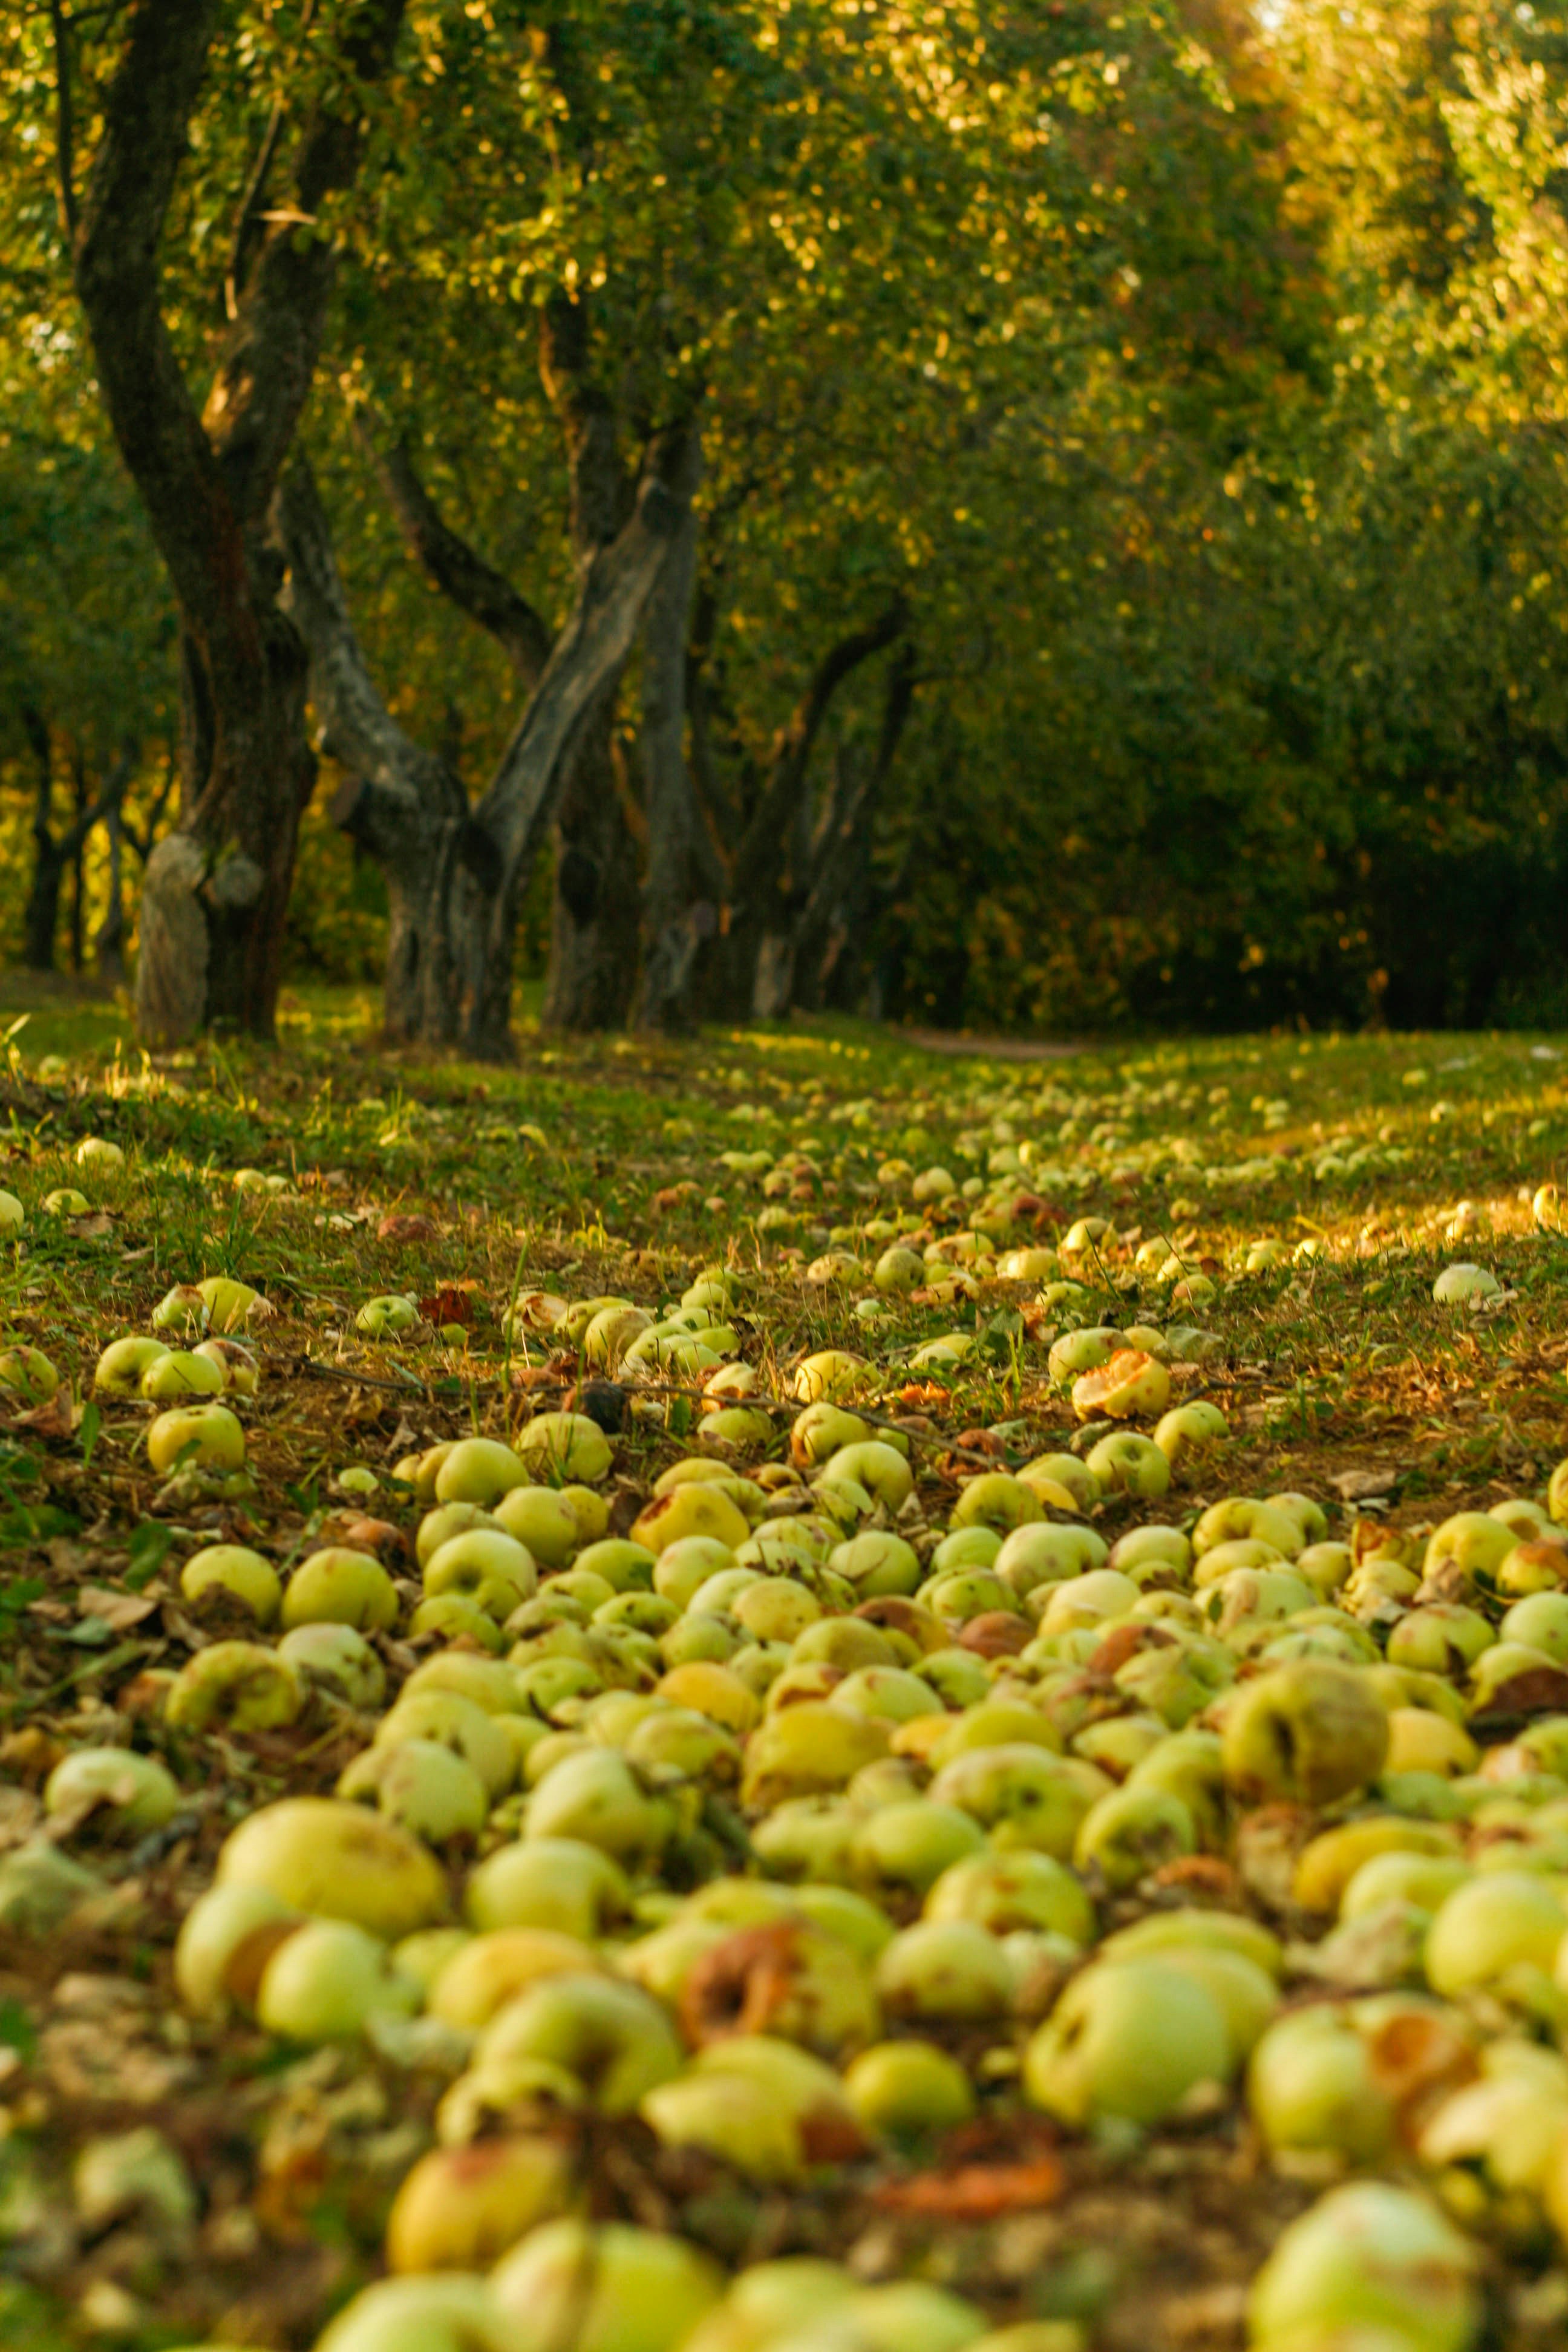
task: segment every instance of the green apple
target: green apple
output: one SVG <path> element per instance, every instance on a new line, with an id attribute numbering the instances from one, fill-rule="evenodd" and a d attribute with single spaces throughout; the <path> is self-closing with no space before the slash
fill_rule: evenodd
<path id="1" fill-rule="evenodd" d="M 470 1874 L 464 1891 L 464 1910 L 471 1927 L 482 1932 L 509 1928 L 551 1928 L 591 1946 L 630 1908 L 631 1886 L 623 1869 L 603 1849 L 578 1840 L 531 1834 L 525 1842 L 500 1847 Z"/>
<path id="2" fill-rule="evenodd" d="M 410 1739 L 436 1741 L 459 1754 L 477 1773 L 491 1799 L 500 1796 L 512 1785 L 516 1754 L 498 1717 L 459 1689 L 436 1687 L 426 1684 L 415 1691 L 406 1690 L 375 1728 L 375 1744 L 380 1748 Z"/>
<path id="3" fill-rule="evenodd" d="M 282 1588 L 272 1562 L 241 1543 L 206 1543 L 179 1570 L 179 1588 L 187 1601 L 198 1605 L 207 1592 L 226 1592 L 256 1619 L 259 1625 L 271 1625 L 282 1598 Z"/>
<path id="4" fill-rule="evenodd" d="M 259 1385 L 260 1367 L 255 1355 L 242 1344 L 229 1338 L 215 1337 L 199 1342 L 191 1352 L 195 1358 L 211 1362 L 220 1372 L 226 1388 L 243 1397 L 254 1396 Z"/>
<path id="5" fill-rule="evenodd" d="M 353 1759 L 339 1777 L 336 1792 L 341 1798 L 374 1801 L 381 1814 L 432 1845 L 439 1846 L 455 1838 L 476 1839 L 484 1827 L 490 1801 L 483 1780 L 461 1754 L 437 1741 L 416 1738 L 378 1743 Z"/>
<path id="6" fill-rule="evenodd" d="M 657 1860 L 671 1834 L 672 1818 L 667 1807 L 647 1794 L 626 1760 L 611 1749 L 570 1756 L 537 1785 L 529 1808 L 529 1837 L 567 1840 L 594 1845 L 625 1866 L 635 1867 Z"/>
<path id="7" fill-rule="evenodd" d="M 400 1337 L 415 1328 L 420 1320 L 416 1298 L 405 1295 L 380 1295 L 371 1298 L 361 1307 L 355 1317 L 355 1329 L 365 1337 L 377 1339 Z"/>
<path id="8" fill-rule="evenodd" d="M 265 1888 L 291 1908 L 359 1925 L 374 1935 L 395 1938 L 439 1921 L 447 1908 L 446 1878 L 433 1858 L 413 1837 L 357 1805 L 321 1797 L 289 1798 L 261 1808 L 230 1833 L 218 1855 L 216 1884 Z"/>
<path id="9" fill-rule="evenodd" d="M 265 1321 L 277 1312 L 268 1300 L 248 1285 L 229 1277 L 216 1276 L 205 1278 L 195 1286 L 206 1307 L 210 1328 L 218 1334 L 230 1334 Z"/>
<path id="10" fill-rule="evenodd" d="M 1434 2202 L 1410 2190 L 1371 2180 L 1349 2183 L 1331 2190 L 1284 2231 L 1253 2284 L 1248 2299 L 1248 2326 L 1258 2346 L 1331 2342 L 1342 2330 L 1384 2330 L 1415 2352 L 1468 2352 L 1481 2322 L 1478 2252 Z"/>
<path id="11" fill-rule="evenodd" d="M 199 1895 L 182 1922 L 174 1953 L 174 1985 L 186 2009 L 199 2017 L 222 2020 L 237 2006 L 248 2006 L 247 1994 L 254 1994 L 254 1970 L 288 1927 L 301 1916 L 264 1886 L 216 1885 Z"/>
<path id="12" fill-rule="evenodd" d="M 1059 1861 L 1069 1861 L 1079 1823 L 1095 1800 L 1068 1763 L 1042 1746 L 1011 1743 L 959 1753 L 942 1766 L 931 1785 L 931 1797 L 937 1802 L 957 1806 L 975 1817 L 998 1852 L 1025 1848 L 1047 1853 Z"/>
<path id="13" fill-rule="evenodd" d="M 921 1897 L 955 1864 L 985 1849 L 984 1833 L 969 1812 L 921 1797 L 880 1807 L 865 1821 L 852 1843 L 851 1863 L 861 1884 L 874 1895 L 910 1894 Z"/>
<path id="14" fill-rule="evenodd" d="M 149 1363 L 139 1382 L 139 1393 L 148 1402 L 168 1404 L 191 1397 L 220 1395 L 226 1385 L 224 1369 L 209 1358 L 192 1351 L 168 1350 Z"/>
<path id="15" fill-rule="evenodd" d="M 205 1299 L 196 1286 L 182 1284 L 174 1286 L 153 1309 L 150 1319 L 154 1332 L 172 1331 L 188 1336 L 204 1334 L 209 1327 L 209 1313 Z"/>
<path id="16" fill-rule="evenodd" d="M 1524 1870 L 1494 1870 L 1468 1880 L 1447 1897 L 1434 1917 L 1426 1942 L 1425 1965 L 1428 1984 L 1447 1999 L 1486 1989 L 1503 1988 L 1516 1969 L 1552 1972 L 1568 1928 L 1568 1912 L 1557 1889 L 1548 1878 Z"/>
<path id="17" fill-rule="evenodd" d="M 147 1432 L 146 1449 L 150 1465 L 160 1476 L 187 1466 L 201 1470 L 238 1472 L 246 1463 L 246 1444 L 243 1426 L 226 1407 L 210 1404 L 162 1412 Z"/>
<path id="18" fill-rule="evenodd" d="M 1095 1873 L 1112 1891 L 1127 1889 L 1167 1863 L 1196 1852 L 1198 1841 L 1194 1817 L 1184 1801 L 1167 1790 L 1145 1784 L 1121 1788 L 1098 1801 L 1081 1821 L 1074 1841 L 1074 1866 L 1082 1874 Z"/>
<path id="19" fill-rule="evenodd" d="M 611 1466 L 612 1452 L 608 1439 L 595 1422 L 582 1414 L 567 1412 L 547 1412 L 537 1415 L 523 1427 L 517 1440 L 517 1452 L 531 1475 L 541 1479 L 558 1478 L 594 1484 L 606 1476 Z"/>
<path id="20" fill-rule="evenodd" d="M 1164 1453 L 1152 1441 L 1130 1431 L 1117 1431 L 1100 1440 L 1087 1455 L 1088 1465 L 1102 1493 L 1124 1493 L 1139 1499 L 1157 1499 L 1170 1489 L 1171 1467 Z"/>
<path id="21" fill-rule="evenodd" d="M 466 1502 L 489 1509 L 507 1494 L 528 1484 L 529 1470 L 512 1448 L 495 1440 L 474 1437 L 459 1441 L 451 1447 L 436 1474 L 435 1495 L 440 1504 Z"/>
<path id="22" fill-rule="evenodd" d="M 377 2014 L 409 2015 L 418 2007 L 419 1987 L 395 1970 L 384 1945 L 360 1927 L 336 1918 L 312 1918 L 301 1922 L 278 1944 L 264 1966 L 257 1995 L 256 2014 L 264 2030 L 292 2041 L 315 2043 L 358 2038 Z"/>
<path id="23" fill-rule="evenodd" d="M 1191 1975 L 1166 1960 L 1153 1958 L 1099 1963 L 1070 1982 L 1050 2016 L 1027 2044 L 1023 2076 L 1029 2101 L 1074 2127 L 1110 2116 L 1148 2126 L 1171 2116 L 1199 2084 L 1226 2081 L 1232 2067 L 1231 2042 L 1223 2011 L 1212 1993 Z"/>
<path id="24" fill-rule="evenodd" d="M 945 2051 L 928 2042 L 910 2039 L 878 2043 L 853 2061 L 845 2075 L 845 2091 L 862 2125 L 873 2137 L 914 2137 L 948 2130 L 970 2120 L 975 2110 L 975 2097 L 967 2070 Z"/>
<path id="25" fill-rule="evenodd" d="M 138 1396 L 143 1373 L 159 1359 L 171 1351 L 163 1340 L 132 1336 L 113 1341 L 100 1353 L 94 1374 L 94 1389 L 102 1395 Z"/>
<path id="26" fill-rule="evenodd" d="M 281 1621 L 288 1631 L 309 1623 L 338 1623 L 361 1631 L 385 1631 L 396 1622 L 400 1603 L 392 1579 L 373 1555 L 346 1547 L 331 1547 L 309 1555 L 293 1572 L 282 1596 Z"/>
<path id="27" fill-rule="evenodd" d="M 1095 1909 L 1080 1881 L 1064 1865 L 1044 1853 L 1025 1850 L 1007 1853 L 979 1852 L 952 1863 L 928 1889 L 923 1908 L 927 1919 L 968 1921 L 998 1937 L 1021 1929 L 1064 1935 L 1080 1947 L 1091 1943 L 1095 1930 Z"/>
<path id="28" fill-rule="evenodd" d="M 278 1645 L 278 1655 L 296 1668 L 309 1685 L 352 1707 L 369 1710 L 379 1704 L 384 1693 L 385 1673 L 382 1662 L 364 1636 L 351 1626 L 334 1623 L 310 1623 L 287 1633 Z"/>
<path id="29" fill-rule="evenodd" d="M 90 1817 L 95 1830 L 130 1840 L 163 1827 L 176 1813 L 181 1803 L 179 1787 L 164 1765 L 156 1759 L 121 1747 L 79 1748 L 65 1757 L 51 1771 L 44 1788 L 45 1815 L 62 1827 L 79 1827 Z"/>
<path id="30" fill-rule="evenodd" d="M 506 2352 L 513 2333 L 497 2307 L 486 2279 L 454 2273 L 383 2279 L 362 2290 L 334 2318 L 318 2340 L 315 2352 Z"/>
<path id="31" fill-rule="evenodd" d="M 982 1525 L 1004 1534 L 1019 1527 L 1042 1520 L 1044 1514 L 1041 1504 L 1030 1488 L 1006 1472 L 982 1472 L 966 1482 L 952 1514 L 950 1524 L 956 1528 Z"/>
<path id="32" fill-rule="evenodd" d="M 595 1973 L 542 1976 L 495 2012 L 480 2036 L 476 2062 L 481 2073 L 525 2058 L 565 2070 L 601 2114 L 617 2116 L 631 2113 L 648 2091 L 678 2075 L 684 2061 L 680 2046 L 662 2006 L 635 1985 Z"/>
<path id="33" fill-rule="evenodd" d="M 504 1621 L 518 1605 L 531 1598 L 537 1587 L 537 1572 L 532 1553 L 521 1543 L 500 1529 L 469 1528 L 449 1538 L 433 1553 L 424 1566 L 423 1584 L 426 1595 L 458 1594 L 469 1598 L 496 1621 Z"/>
<path id="34" fill-rule="evenodd" d="M 1388 1750 L 1387 1713 L 1356 1670 L 1326 1661 L 1301 1658 L 1241 1686 L 1228 1705 L 1222 1738 L 1226 1787 L 1244 1802 L 1265 1803 L 1284 1800 L 1318 1807 L 1348 1795 L 1376 1778 Z"/>
<path id="35" fill-rule="evenodd" d="M 933 2023 L 977 2022 L 1005 2015 L 1012 2005 L 1014 1976 L 1000 1941 L 969 1919 L 925 1919 L 894 1936 L 877 1960 L 877 1990 L 889 2017 Z"/>
<path id="36" fill-rule="evenodd" d="M 386 2263 L 393 2274 L 479 2270 L 487 2268 L 533 2229 L 566 2211 L 575 2200 L 574 2168 L 568 2149 L 542 2134 L 510 2134 L 468 2146 L 428 2149 L 404 2177 L 386 2221 Z"/>
<path id="37" fill-rule="evenodd" d="M 500 2009 L 542 1978 L 552 1975 L 592 1973 L 597 1962 L 592 1946 L 573 1936 L 546 1928 L 515 1927 L 468 1936 L 451 1930 L 435 1932 L 456 1939 L 456 1948 L 448 1951 L 428 1988 L 426 2005 L 429 2014 L 464 2032 L 479 2032 Z"/>
<path id="38" fill-rule="evenodd" d="M 188 1658 L 171 1683 L 164 1705 L 164 1721 L 174 1730 L 205 1731 L 218 1727 L 241 1735 L 284 1728 L 300 1719 L 309 1697 L 306 1682 L 292 1660 L 259 1643 L 235 1640 L 212 1643 Z"/>
<path id="39" fill-rule="evenodd" d="M 60 1388 L 59 1374 L 48 1357 L 41 1350 L 31 1346 L 18 1345 L 0 1349 L 0 1393 L 21 1399 L 26 1404 L 37 1405 L 47 1402 Z"/>

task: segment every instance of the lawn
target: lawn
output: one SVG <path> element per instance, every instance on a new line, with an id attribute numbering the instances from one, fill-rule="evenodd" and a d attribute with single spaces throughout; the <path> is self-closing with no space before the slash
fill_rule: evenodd
<path id="1" fill-rule="evenodd" d="M 779 2286 L 790 2326 L 707 2321 L 702 2349 L 925 2352 L 1024 2326 L 1014 2352 L 1330 2343 L 1345 2309 L 1245 2299 L 1283 2228 L 1346 2179 L 1401 2184 L 1439 2232 L 1394 2290 L 1418 2347 L 1559 2343 L 1568 2296 L 1553 2231 L 1568 2223 L 1568 1977 L 1551 1923 L 1568 1862 L 1568 1561 L 1551 1473 L 1568 1448 L 1568 1254 L 1554 1187 L 1568 1152 L 1568 1044 L 1516 1034 L 1224 1037 L 1005 1059 L 829 1020 L 656 1045 L 523 1033 L 507 1069 L 376 1049 L 369 993 L 290 996 L 275 1053 L 226 1043 L 148 1058 L 114 1010 L 11 992 L 0 1285 L 0 2340 L 21 2347 L 309 2346 L 379 2271 L 496 2273 L 482 2319 L 350 2313 L 344 2352 L 489 2344 L 574 2352 L 670 2352 L 727 2279 L 787 2254 L 847 2266 Z M 298 1854 L 225 1843 L 270 1807 L 340 1785 L 390 1841 L 363 1885 L 316 1816 L 309 1900 Z M 210 1418 L 153 1428 L 202 1343 L 243 1446 L 223 1458 Z M 111 1342 L 152 1338 L 148 1402 L 98 1367 Z M 562 1874 L 524 1897 L 491 1864 L 535 1849 Z M 1521 2090 L 1501 2121 L 1473 2096 L 1514 2054 Z M 763 2074 L 724 2073 L 736 2021 L 765 2039 Z M 1334 2048 L 1267 2060 L 1306 2008 Z M 566 2294 L 559 2266 L 588 2246 L 604 2308 Z M 260 1890 L 242 1922 L 210 1895 L 221 1851 L 225 1883 Z"/>

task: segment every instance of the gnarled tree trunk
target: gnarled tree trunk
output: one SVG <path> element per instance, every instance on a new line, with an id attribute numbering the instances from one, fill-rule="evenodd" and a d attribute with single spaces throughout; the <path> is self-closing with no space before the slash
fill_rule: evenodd
<path id="1" fill-rule="evenodd" d="M 180 824 L 149 856 L 142 893 L 136 1010 L 142 1036 L 167 1043 L 212 1023 L 271 1035 L 298 824 L 315 772 L 305 731 L 306 656 L 297 632 L 277 601 L 281 572 L 266 536 L 268 507 L 314 373 L 333 275 L 333 242 L 314 226 L 321 207 L 353 181 L 363 147 L 361 89 L 387 72 L 402 21 L 405 0 L 371 0 L 352 17 L 327 90 L 289 142 L 283 116 L 275 113 L 241 204 L 224 289 L 231 323 L 204 409 L 197 413 L 163 313 L 159 252 L 218 14 L 215 0 L 143 0 L 127 14 L 125 39 L 104 103 L 102 133 L 77 220 L 67 139 L 61 138 L 62 196 L 73 231 L 74 275 L 110 422 L 171 579 L 182 625 L 182 806 Z M 69 91 L 64 16 L 57 19 L 61 91 Z"/>
<path id="2" fill-rule="evenodd" d="M 690 434 L 678 426 L 654 441 L 628 520 L 583 570 L 572 614 L 551 646 L 525 709 L 483 795 L 472 806 L 452 770 L 415 741 L 392 716 L 373 680 L 352 625 L 315 485 L 302 461 L 291 466 L 275 503 L 277 530 L 289 567 L 286 604 L 310 648 L 312 698 L 331 751 L 348 773 L 333 814 L 386 871 L 394 912 L 387 978 L 387 1023 L 395 1034 L 432 1043 L 457 1043 L 481 1057 L 500 1058 L 509 1051 L 511 968 L 518 907 L 534 861 L 554 820 L 575 748 L 620 673 L 690 497 Z"/>
<path id="3" fill-rule="evenodd" d="M 585 723 L 563 788 L 555 830 L 556 853 L 549 961 L 541 1016 L 544 1026 L 580 1032 L 616 1027 L 625 1023 L 637 981 L 638 938 L 635 910 L 637 898 L 637 853 L 625 810 L 615 727 L 617 674 Z"/>
<path id="4" fill-rule="evenodd" d="M 21 714 L 37 770 L 33 825 L 35 855 L 24 919 L 24 961 L 28 969 L 47 972 L 55 971 L 60 895 L 67 873 L 75 875 L 75 890 L 71 908 L 72 970 L 81 970 L 82 877 L 80 862 L 86 844 L 97 824 L 107 821 L 117 837 L 120 806 L 130 782 L 134 756 L 129 749 L 120 753 L 97 799 L 89 804 L 85 774 L 79 759 L 74 772 L 77 814 L 63 836 L 53 834 L 53 756 L 48 728 L 40 712 L 29 704 Z"/>
<path id="5" fill-rule="evenodd" d="M 632 1024 L 644 1031 L 680 1033 L 693 1024 L 693 992 L 699 950 L 716 928 L 716 901 L 722 894 L 722 870 L 703 825 L 686 755 L 688 638 L 696 574 L 697 527 L 695 513 L 689 515 L 648 607 L 644 628 L 640 748 L 643 766 L 647 850 L 643 898 L 641 968 Z"/>
<path id="6" fill-rule="evenodd" d="M 895 598 L 875 622 L 838 641 L 819 664 L 793 713 L 775 739 L 768 772 L 730 856 L 729 889 L 717 936 L 705 961 L 703 994 L 706 1009 L 721 1019 L 779 1018 L 795 1000 L 798 927 L 812 897 L 815 837 L 809 777 L 812 751 L 835 696 L 852 672 L 904 635 L 908 615 L 901 598 Z"/>
<path id="7" fill-rule="evenodd" d="M 852 1009 L 870 919 L 870 835 L 877 806 L 892 769 L 912 705 L 917 684 L 913 648 L 907 639 L 895 651 L 888 668 L 881 723 L 873 754 L 864 767 L 846 756 L 837 764 L 832 789 L 822 810 L 812 844 L 809 887 L 795 926 L 794 947 L 794 1002 L 801 1010 Z"/>

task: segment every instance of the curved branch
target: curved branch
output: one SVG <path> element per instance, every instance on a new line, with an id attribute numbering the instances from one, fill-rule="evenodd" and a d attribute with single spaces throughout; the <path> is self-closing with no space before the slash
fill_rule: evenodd
<path id="1" fill-rule="evenodd" d="M 310 691 L 329 753 L 349 772 L 360 792 L 374 791 L 416 812 L 462 816 L 468 806 L 460 784 L 446 764 L 414 740 L 393 717 L 373 679 L 354 629 L 334 558 L 328 522 L 309 462 L 300 456 L 289 467 L 273 502 L 273 525 L 289 569 L 281 601 L 305 640 L 310 658 Z M 335 821 L 346 825 L 355 805 L 353 798 L 334 807 Z"/>
<path id="2" fill-rule="evenodd" d="M 525 687 L 532 688 L 542 672 L 551 651 L 551 633 L 534 608 L 447 523 L 416 472 L 405 436 L 387 448 L 378 444 L 362 410 L 354 418 L 356 436 L 378 478 L 405 544 L 434 586 L 499 642 Z"/>
<path id="3" fill-rule="evenodd" d="M 851 673 L 902 635 L 908 625 L 908 608 L 901 595 L 895 596 L 875 622 L 840 640 L 822 659 L 788 721 L 776 736 L 769 774 L 735 860 L 733 897 L 743 905 L 762 885 L 769 871 L 777 872 L 780 851 L 793 843 L 802 812 L 809 760 L 818 733 L 836 693 Z"/>
<path id="4" fill-rule="evenodd" d="M 598 551 L 584 574 L 573 611 L 556 640 L 540 681 L 475 814 L 498 846 L 505 895 L 532 861 L 555 809 L 571 750 L 582 724 L 602 690 L 628 658 L 649 595 L 686 516 L 695 485 L 698 447 L 696 432 L 683 424 L 659 436 L 651 448 L 632 516 L 614 541 Z"/>
<path id="5" fill-rule="evenodd" d="M 233 294 L 234 321 L 205 404 L 204 419 L 236 509 L 248 521 L 259 521 L 267 511 L 313 377 L 335 271 L 336 241 L 320 231 L 316 218 L 326 201 L 353 184 L 363 152 L 365 125 L 362 93 L 386 77 L 404 18 L 405 0 L 369 0 L 352 17 L 338 57 L 342 86 L 319 106 L 303 127 L 293 177 L 293 203 L 267 218 L 264 236 L 247 242 L 255 257 Z M 234 261 L 243 267 L 247 243 L 243 237 Z"/>

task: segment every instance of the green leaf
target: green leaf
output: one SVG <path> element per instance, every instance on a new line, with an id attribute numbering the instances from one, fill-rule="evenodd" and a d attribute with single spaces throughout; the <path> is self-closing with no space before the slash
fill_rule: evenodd
<path id="1" fill-rule="evenodd" d="M 0 2000 L 0 2043 L 17 2052 L 24 2060 L 30 2059 L 37 2046 L 37 2036 L 28 2013 L 20 2001 L 12 1995 Z"/>
<path id="2" fill-rule="evenodd" d="M 158 1572 L 174 1543 L 174 1534 L 168 1527 L 153 1521 L 143 1521 L 133 1530 L 129 1542 L 130 1564 L 122 1580 L 132 1592 L 141 1592 Z"/>

